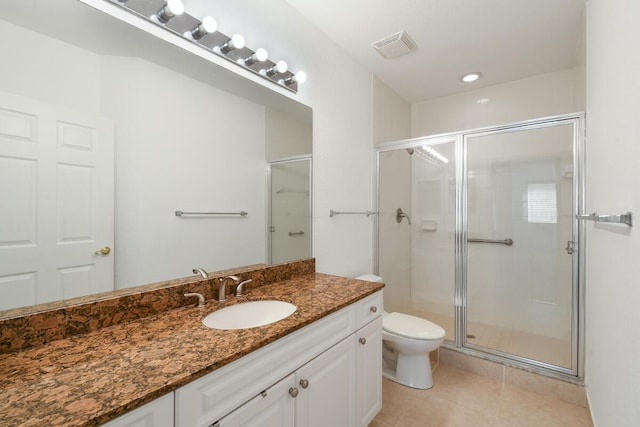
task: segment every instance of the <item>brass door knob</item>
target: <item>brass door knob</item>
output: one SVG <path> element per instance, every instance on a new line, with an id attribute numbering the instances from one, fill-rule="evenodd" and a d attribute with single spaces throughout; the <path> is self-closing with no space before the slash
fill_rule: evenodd
<path id="1" fill-rule="evenodd" d="M 302 387 L 303 389 L 307 389 L 309 385 L 309 381 L 306 379 L 301 379 L 299 383 Z"/>
<path id="2" fill-rule="evenodd" d="M 111 248 L 107 246 L 104 247 L 94 252 L 96 253 L 93 254 L 98 255 L 107 255 L 111 252 Z"/>
<path id="3" fill-rule="evenodd" d="M 360 344 L 365 345 L 367 341 L 366 342 L 366 338 L 362 337 L 359 340 Z"/>
<path id="4" fill-rule="evenodd" d="M 298 396 L 299 390 L 297 388 L 293 387 L 292 386 L 289 390 L 289 394 L 294 398 Z"/>

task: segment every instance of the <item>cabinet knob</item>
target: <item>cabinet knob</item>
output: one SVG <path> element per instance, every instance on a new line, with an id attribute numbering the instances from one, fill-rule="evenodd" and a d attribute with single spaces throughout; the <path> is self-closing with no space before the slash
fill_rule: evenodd
<path id="1" fill-rule="evenodd" d="M 377 306 L 371 306 L 370 309 L 371 312 L 376 313 L 377 311 Z"/>
<path id="2" fill-rule="evenodd" d="M 303 389 L 307 389 L 309 385 L 309 381 L 306 379 L 301 379 L 299 383 Z"/>
<path id="3" fill-rule="evenodd" d="M 359 340 L 360 344 L 365 345 L 366 343 L 366 338 L 362 337 Z"/>
<path id="4" fill-rule="evenodd" d="M 298 396 L 299 390 L 297 388 L 293 387 L 292 386 L 289 390 L 289 394 L 294 398 Z"/>

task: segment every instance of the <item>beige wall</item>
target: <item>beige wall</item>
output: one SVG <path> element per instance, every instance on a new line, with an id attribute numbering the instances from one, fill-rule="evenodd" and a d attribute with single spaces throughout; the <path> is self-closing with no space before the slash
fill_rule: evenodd
<path id="1" fill-rule="evenodd" d="M 312 152 L 312 123 L 304 121 L 275 109 L 271 108 L 266 108 L 265 113 L 265 145 L 266 160 L 271 161 L 304 155 L 310 155 Z"/>
<path id="2" fill-rule="evenodd" d="M 638 166 L 640 155 L 640 123 L 639 116 L 640 94 L 640 54 L 638 42 L 640 38 L 640 3 L 636 0 L 589 0 L 588 4 L 587 39 L 587 211 L 616 214 L 627 211 L 640 212 L 640 174 Z M 628 427 L 640 425 L 640 366 L 637 359 L 640 354 L 640 288 L 639 284 L 640 270 L 640 237 L 636 229 L 620 225 L 596 225 L 588 222 L 586 276 L 587 283 L 586 370 L 587 391 L 595 423 L 598 427 Z"/>
<path id="3" fill-rule="evenodd" d="M 374 76 L 372 80 L 372 132 L 374 145 L 378 145 L 382 143 L 409 138 L 411 133 L 411 105 L 398 95 L 382 81 Z"/>
<path id="4" fill-rule="evenodd" d="M 467 130 L 580 111 L 584 111 L 584 106 L 581 102 L 580 72 L 573 69 L 561 71 L 537 76 L 508 83 L 462 93 L 412 105 L 411 114 L 411 136 L 415 137 Z"/>

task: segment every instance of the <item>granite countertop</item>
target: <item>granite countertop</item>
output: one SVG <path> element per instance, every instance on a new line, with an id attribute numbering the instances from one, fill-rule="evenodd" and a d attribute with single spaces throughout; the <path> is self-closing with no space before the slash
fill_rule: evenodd
<path id="1" fill-rule="evenodd" d="M 241 298 L 232 297 L 225 303 L 209 300 L 204 308 L 182 307 L 124 324 L 108 327 L 86 334 L 58 340 L 41 346 L 13 353 L 0 355 L 0 425 L 9 426 L 53 425 L 78 426 L 98 425 L 178 388 L 239 358 L 381 289 L 384 285 L 347 278 L 317 273 L 254 288 Z M 250 329 L 226 331 L 207 328 L 201 323 L 202 317 L 219 308 L 239 301 L 272 298 L 291 302 L 297 305 L 297 311 L 287 318 L 273 324 Z"/>

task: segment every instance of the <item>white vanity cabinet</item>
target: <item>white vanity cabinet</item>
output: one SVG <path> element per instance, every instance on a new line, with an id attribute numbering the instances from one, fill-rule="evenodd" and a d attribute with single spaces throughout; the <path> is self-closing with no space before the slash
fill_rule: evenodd
<path id="1" fill-rule="evenodd" d="M 357 303 L 358 320 L 357 318 L 358 329 L 356 333 L 357 345 L 356 377 L 357 399 L 356 405 L 357 413 L 357 427 L 367 427 L 382 407 L 382 326 L 383 294 L 380 290 Z"/>
<path id="2" fill-rule="evenodd" d="M 353 427 L 368 425 L 381 406 L 381 311 L 371 310 L 371 303 L 381 307 L 381 291 L 251 353 L 175 391 L 176 427 L 243 426 L 305 427 L 328 426 Z"/>
<path id="3" fill-rule="evenodd" d="M 295 387 L 295 375 L 292 374 L 261 393 L 214 424 L 215 427 L 239 427 L 251 425 L 251 426 L 270 427 L 295 427 L 295 402 L 291 395 L 292 391 Z"/>
<path id="4" fill-rule="evenodd" d="M 300 368 L 295 372 L 255 397 L 214 424 L 215 427 L 238 427 L 245 426 L 276 427 L 323 427 L 330 426 L 353 427 L 355 423 L 356 384 L 352 371 L 355 364 L 355 346 L 352 335 Z"/>
<path id="5" fill-rule="evenodd" d="M 357 336 L 358 340 L 357 347 L 356 379 L 357 395 L 357 413 L 358 427 L 367 427 L 382 407 L 382 362 L 381 358 L 382 350 L 382 317 L 378 317 L 357 331 Z"/>
<path id="6" fill-rule="evenodd" d="M 103 427 L 139 427 L 143 426 L 164 427 L 174 427 L 174 393 L 169 393 L 132 411 L 112 420 L 103 425 Z"/>
<path id="7" fill-rule="evenodd" d="M 355 337 L 351 335 L 296 371 L 296 387 L 299 391 L 296 398 L 296 411 L 295 415 L 296 427 L 320 427 L 333 426 L 356 427 L 356 379 L 354 373 L 356 362 L 356 352 Z"/>

